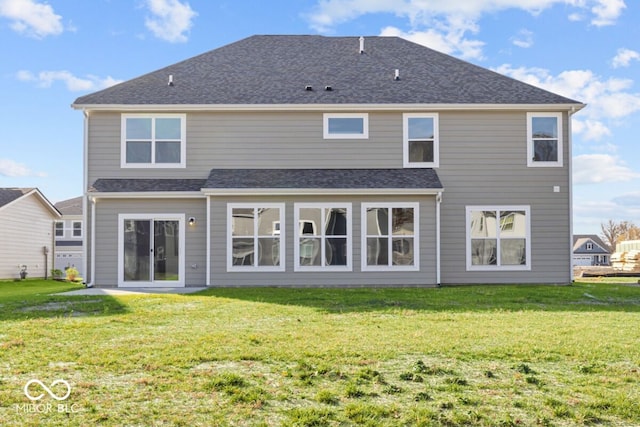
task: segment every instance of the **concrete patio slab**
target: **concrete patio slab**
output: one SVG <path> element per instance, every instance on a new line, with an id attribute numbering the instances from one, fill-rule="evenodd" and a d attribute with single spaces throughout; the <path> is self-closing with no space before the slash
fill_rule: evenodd
<path id="1" fill-rule="evenodd" d="M 109 295 L 113 296 L 122 295 L 149 294 L 188 294 L 198 292 L 207 289 L 207 287 L 191 287 L 169 288 L 153 288 L 149 287 L 139 288 L 97 288 L 93 287 L 78 290 L 55 294 L 56 295 L 81 296 L 86 295 Z"/>

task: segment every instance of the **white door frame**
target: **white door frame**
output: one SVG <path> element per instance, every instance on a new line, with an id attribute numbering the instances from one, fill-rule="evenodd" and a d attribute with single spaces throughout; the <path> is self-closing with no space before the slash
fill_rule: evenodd
<path id="1" fill-rule="evenodd" d="M 141 214 L 137 213 L 135 214 L 118 214 L 118 287 L 185 287 L 185 214 Z M 179 281 L 153 281 L 143 282 L 139 281 L 133 282 L 126 282 L 124 279 L 124 224 L 125 220 L 147 220 L 151 221 L 160 220 L 171 220 L 178 221 L 179 227 L 179 246 L 178 255 L 179 259 L 178 268 Z"/>

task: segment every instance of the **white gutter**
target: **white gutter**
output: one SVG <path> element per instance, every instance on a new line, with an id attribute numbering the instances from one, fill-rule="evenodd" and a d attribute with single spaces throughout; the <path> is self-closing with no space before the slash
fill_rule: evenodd
<path id="1" fill-rule="evenodd" d="M 439 287 L 441 284 L 441 213 L 442 191 L 436 195 L 436 283 Z"/>
<path id="2" fill-rule="evenodd" d="M 146 199 L 154 199 L 158 198 L 167 199 L 202 198 L 204 195 L 199 191 L 191 191 L 187 192 L 179 191 L 167 191 L 161 192 L 149 191 L 147 192 L 91 192 L 90 195 L 95 198 L 112 199 L 132 199 L 130 198 L 139 199 L 143 198 Z"/>
<path id="3" fill-rule="evenodd" d="M 175 112 L 202 111 L 318 111 L 326 112 L 345 111 L 400 111 L 404 112 L 429 110 L 436 111 L 465 110 L 480 110 L 484 111 L 491 110 L 554 111 L 566 111 L 572 109 L 578 111 L 587 105 L 578 103 L 572 104 L 566 104 L 147 104 L 72 104 L 71 108 L 89 111 L 146 111 L 150 112 L 167 111 Z"/>
<path id="4" fill-rule="evenodd" d="M 206 287 L 210 286 L 211 282 L 211 220 L 210 197 L 208 194 L 206 197 L 206 260 Z"/>
<path id="5" fill-rule="evenodd" d="M 247 189 L 205 189 L 201 192 L 208 196 L 263 196 L 267 195 L 272 196 L 305 195 L 439 195 L 444 189 L 402 188 L 366 189 L 327 189 L 305 188 L 297 188 L 293 189 L 287 188 L 267 188 L 257 189 L 253 188 Z"/>

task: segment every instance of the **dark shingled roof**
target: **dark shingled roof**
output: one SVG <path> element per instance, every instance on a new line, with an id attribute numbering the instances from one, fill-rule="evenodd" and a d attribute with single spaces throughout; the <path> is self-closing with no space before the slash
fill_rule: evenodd
<path id="1" fill-rule="evenodd" d="M 205 185 L 206 189 L 443 189 L 442 185 L 434 169 L 212 169 Z"/>
<path id="2" fill-rule="evenodd" d="M 33 190 L 35 188 L 0 188 L 0 207 L 8 204 L 19 198 Z"/>
<path id="3" fill-rule="evenodd" d="M 91 188 L 90 192 L 143 192 L 192 191 L 224 189 L 381 189 L 442 189 L 443 187 L 434 169 L 211 169 L 208 179 L 98 179 Z"/>
<path id="4" fill-rule="evenodd" d="M 97 179 L 89 191 L 92 192 L 165 192 L 200 191 L 206 180 L 202 179 Z"/>
<path id="5" fill-rule="evenodd" d="M 74 106 L 93 105 L 194 105 L 237 104 L 257 105 L 274 104 L 576 104 L 580 103 L 397 37 L 365 37 L 363 54 L 359 53 L 359 37 L 289 36 L 270 36 L 264 35 L 247 38 L 95 93 L 80 97 L 75 101 Z M 400 80 L 394 80 L 394 71 L 399 70 Z M 167 85 L 172 74 L 174 85 Z M 332 91 L 326 91 L 324 86 L 331 86 Z M 305 86 L 311 86 L 314 90 L 305 90 Z"/>

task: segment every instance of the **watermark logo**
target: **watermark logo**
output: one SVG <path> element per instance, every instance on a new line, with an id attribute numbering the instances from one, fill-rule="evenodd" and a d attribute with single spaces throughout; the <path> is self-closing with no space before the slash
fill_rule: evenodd
<path id="1" fill-rule="evenodd" d="M 60 402 L 67 400 L 71 393 L 71 386 L 66 380 L 58 379 L 52 382 L 49 386 L 37 379 L 31 379 L 25 385 L 23 389 L 25 396 L 32 402 L 28 404 L 16 404 L 16 411 L 26 413 L 33 413 L 46 414 L 54 412 L 63 413 L 75 413 L 81 411 L 77 404 L 59 403 L 55 404 L 50 402 L 42 403 L 38 402 L 48 394 L 51 398 Z"/>
<path id="2" fill-rule="evenodd" d="M 37 384 L 50 396 L 55 399 L 59 401 L 66 400 L 69 396 L 71 392 L 71 388 L 70 384 L 66 381 L 62 379 L 55 380 L 50 386 L 52 388 L 47 387 L 41 380 L 33 379 L 28 381 L 24 387 L 24 395 L 32 401 L 38 401 L 46 395 L 42 393 L 37 396 L 30 395 L 29 387 L 33 384 Z M 66 392 L 64 395 L 60 396 L 55 393 L 50 389 L 53 388 L 58 384 L 64 384 L 66 387 Z"/>

